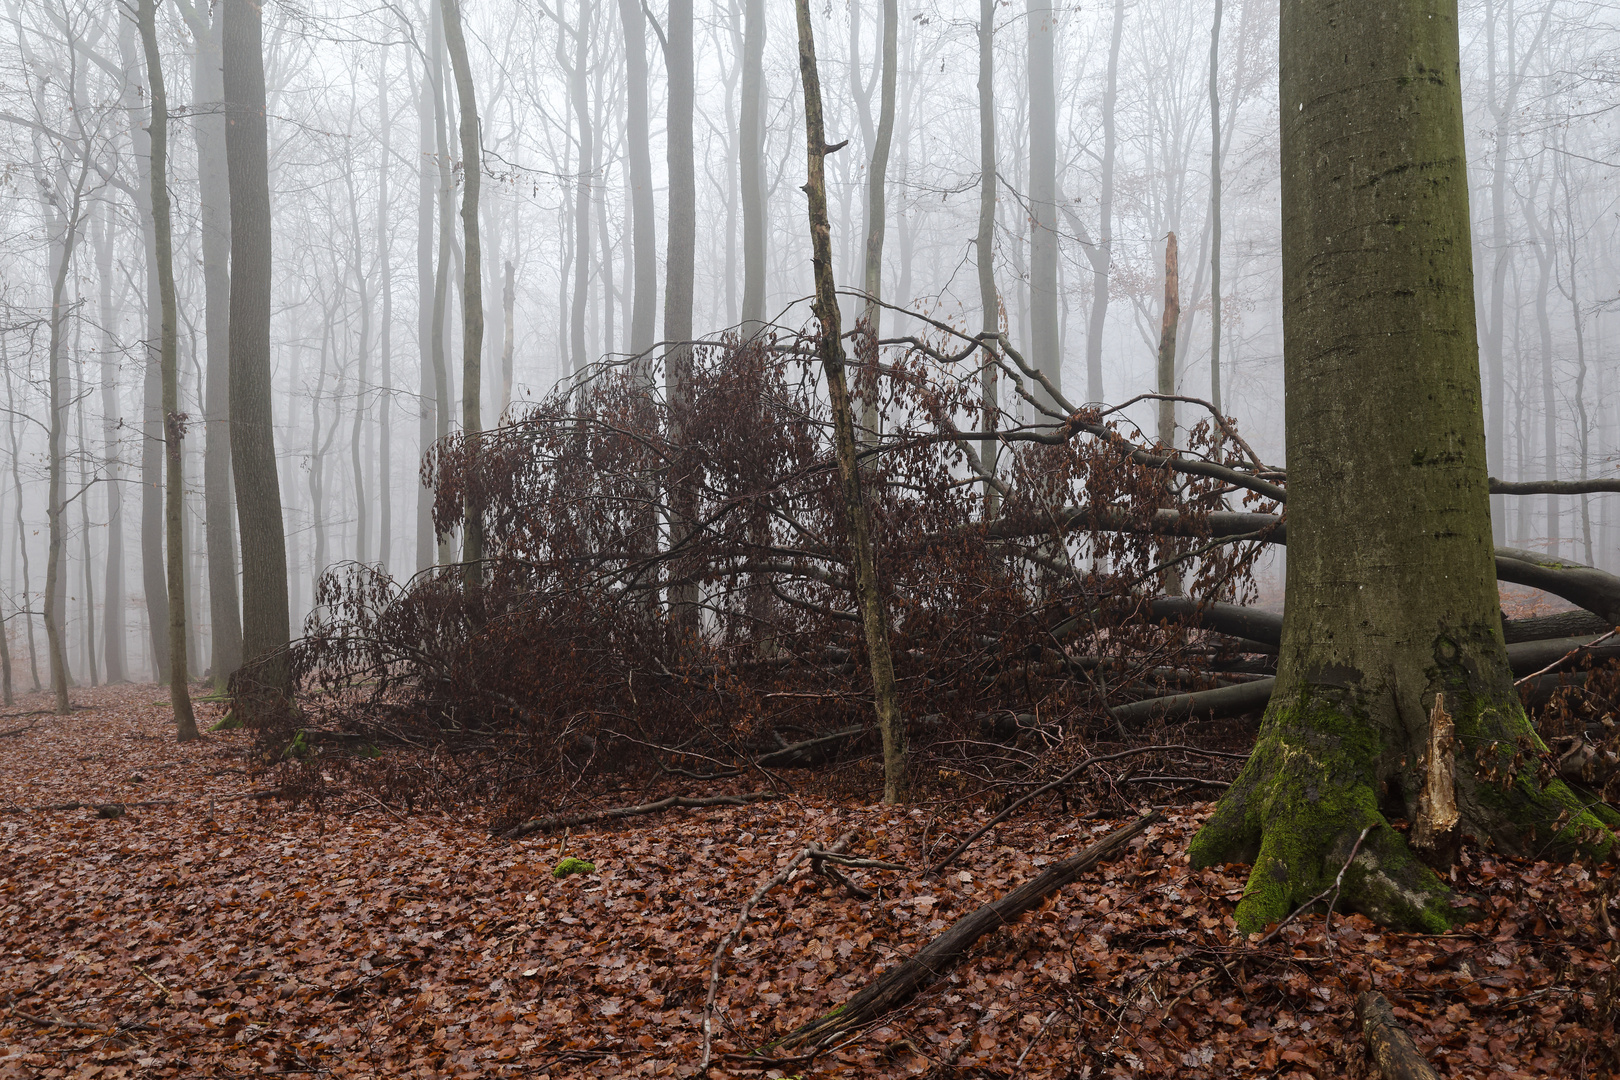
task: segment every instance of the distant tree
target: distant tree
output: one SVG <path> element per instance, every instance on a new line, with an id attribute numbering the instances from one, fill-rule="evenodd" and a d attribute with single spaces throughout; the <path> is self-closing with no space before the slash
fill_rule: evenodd
<path id="1" fill-rule="evenodd" d="M 1332 0 L 1285 3 L 1281 18 L 1281 134 L 1289 571 L 1278 678 L 1254 754 L 1191 846 L 1195 867 L 1242 860 L 1254 864 L 1235 917 L 1244 932 L 1281 919 L 1344 876 L 1341 900 L 1387 925 L 1439 931 L 1464 919 L 1444 882 L 1389 824 L 1397 816 L 1414 821 L 1413 841 L 1429 861 L 1444 865 L 1457 836 L 1468 835 L 1520 856 L 1610 852 L 1619 815 L 1599 804 L 1589 809 L 1559 780 L 1545 780 L 1536 754 L 1545 750 L 1519 702 L 1503 642 L 1493 557 L 1473 291 L 1456 0 L 1373 0 L 1349 20 Z"/>

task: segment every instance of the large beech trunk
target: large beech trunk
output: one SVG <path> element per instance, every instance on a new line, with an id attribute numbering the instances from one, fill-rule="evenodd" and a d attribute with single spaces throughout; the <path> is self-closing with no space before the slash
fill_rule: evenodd
<path id="1" fill-rule="evenodd" d="M 1455 0 L 1374 0 L 1350 20 L 1330 0 L 1301 0 L 1283 6 L 1281 20 L 1282 186 L 1290 569 L 1277 683 L 1255 752 L 1191 847 L 1194 866 L 1236 861 L 1254 864 L 1236 921 L 1247 932 L 1281 919 L 1331 883 L 1348 861 L 1341 900 L 1387 925 L 1438 931 L 1466 918 L 1440 877 L 1418 859 L 1387 821 L 1414 815 L 1421 798 L 1431 711 L 1439 694 L 1454 725 L 1456 832 L 1515 854 L 1605 853 L 1614 836 L 1560 781 L 1542 782 L 1531 749 L 1542 747 L 1517 699 L 1502 634 L 1494 568 L 1475 326 Z"/>

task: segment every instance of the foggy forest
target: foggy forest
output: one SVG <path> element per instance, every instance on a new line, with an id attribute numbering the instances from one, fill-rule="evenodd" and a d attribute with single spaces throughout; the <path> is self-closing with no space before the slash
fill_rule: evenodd
<path id="1" fill-rule="evenodd" d="M 1605 0 L 959 0 L 0 0 L 0 800 L 0 1078 L 97 1075 L 1612 1076 L 1620 1063 L 1620 9 Z"/>

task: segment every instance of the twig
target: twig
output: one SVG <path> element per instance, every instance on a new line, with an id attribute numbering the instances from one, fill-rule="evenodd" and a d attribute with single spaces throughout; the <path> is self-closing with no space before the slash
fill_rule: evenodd
<path id="1" fill-rule="evenodd" d="M 737 795 L 723 795 L 701 798 L 674 796 L 648 804 L 566 815 L 526 821 L 497 835 L 505 839 L 515 839 L 535 832 L 653 813 L 677 807 L 699 808 L 706 807 L 743 805 L 775 797 L 776 792 L 761 791 Z"/>
<path id="2" fill-rule="evenodd" d="M 396 812 L 384 802 L 369 793 L 361 791 L 357 793 L 369 799 L 379 807 L 403 823 L 408 823 L 405 818 Z"/>
<path id="3" fill-rule="evenodd" d="M 1600 644 L 1620 632 L 1620 627 L 1616 627 L 1591 641 L 1578 646 L 1539 670 L 1514 681 L 1514 686 L 1517 687 L 1539 676 L 1550 672 L 1564 662 L 1583 650 Z"/>
<path id="4" fill-rule="evenodd" d="M 1041 795 L 1068 782 L 1085 770 L 1100 763 L 1151 752 L 1166 751 L 1190 752 L 1207 756 L 1230 756 L 1179 744 L 1138 747 L 1112 754 L 1099 756 L 1089 756 L 1059 777 L 1011 803 L 1002 811 L 964 840 L 926 873 L 929 877 L 939 873 L 989 830 L 1007 819 L 1020 808 Z M 1218 782 L 1198 780 L 1193 778 L 1172 778 L 1179 780 L 1214 787 Z M 1161 780 L 1170 778 L 1142 777 L 1134 780 Z"/>
<path id="5" fill-rule="evenodd" d="M 713 955 L 702 1023 L 703 1038 L 700 1071 L 706 1070 L 711 1059 L 712 1027 L 713 1009 L 725 955 L 743 931 L 752 909 L 772 888 L 784 883 L 798 866 L 813 855 L 813 849 L 819 849 L 819 845 L 813 843 L 798 854 L 783 868 L 757 888 L 741 908 L 736 924 L 719 942 Z M 823 857 L 835 854 L 849 843 L 855 834 L 851 831 L 846 833 L 828 849 L 820 849 Z"/>

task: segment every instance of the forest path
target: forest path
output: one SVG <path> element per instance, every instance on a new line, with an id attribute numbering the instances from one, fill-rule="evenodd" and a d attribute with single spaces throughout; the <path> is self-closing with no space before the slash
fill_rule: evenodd
<path id="1" fill-rule="evenodd" d="M 553 880 L 561 837 L 493 840 L 482 812 L 413 811 L 340 786 L 319 806 L 242 798 L 274 782 L 249 774 L 250 737 L 235 731 L 176 746 L 163 690 L 149 685 L 75 691 L 72 716 L 22 715 L 46 703 L 31 695 L 0 714 L 0 746 L 0 1078 L 185 1076 L 694 1076 L 710 962 L 746 897 L 808 844 L 854 832 L 851 853 L 921 867 L 984 816 L 944 807 L 903 811 L 798 798 L 653 816 L 572 833 L 566 854 L 595 862 L 597 873 Z M 804 870 L 762 899 L 720 972 L 713 1075 L 904 1077 L 1296 1076 L 1366 1074 L 1351 1011 L 1358 989 L 1384 992 L 1443 1076 L 1608 1076 L 1616 1067 L 1616 944 L 1605 940 L 1589 870 L 1475 858 L 1465 885 L 1486 895 L 1487 919 L 1445 939 L 1381 933 L 1361 918 L 1334 915 L 1330 955 L 1320 916 L 1301 917 L 1265 948 L 1237 941 L 1228 924 L 1244 871 L 1188 872 L 1183 851 L 1205 808 L 1184 808 L 1018 925 L 990 936 L 965 964 L 886 1023 L 830 1056 L 766 1069 L 733 1058 L 836 1006 L 898 955 L 910 955 L 954 920 L 1113 827 L 1116 822 L 1032 813 L 996 828 L 944 874 L 855 872 L 879 897 L 863 903 Z M 94 804 L 124 803 L 122 817 L 100 818 Z"/>

